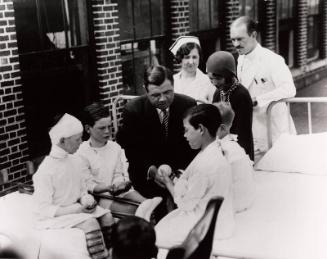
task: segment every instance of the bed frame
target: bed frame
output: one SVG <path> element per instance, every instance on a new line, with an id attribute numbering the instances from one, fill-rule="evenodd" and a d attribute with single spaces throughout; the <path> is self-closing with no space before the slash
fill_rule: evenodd
<path id="1" fill-rule="evenodd" d="M 271 126 L 272 128 L 271 119 L 271 113 L 272 109 L 277 103 L 281 103 L 282 102 L 286 103 L 289 113 L 290 111 L 290 104 L 293 103 L 306 103 L 307 105 L 308 117 L 307 115 L 308 129 L 308 133 L 312 135 L 312 117 L 311 104 L 314 103 L 327 103 L 327 97 L 293 97 L 295 98 L 290 98 L 282 99 L 278 101 L 271 102 L 268 107 L 266 112 L 267 114 L 267 124 L 268 148 L 272 148 L 272 133 Z M 290 119 L 288 122 L 290 126 Z"/>

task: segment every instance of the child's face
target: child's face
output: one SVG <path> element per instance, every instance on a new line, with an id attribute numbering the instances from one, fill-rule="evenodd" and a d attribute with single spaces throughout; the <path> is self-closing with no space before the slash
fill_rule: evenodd
<path id="1" fill-rule="evenodd" d="M 107 118 L 102 118 L 95 122 L 96 123 L 92 126 L 94 127 L 89 127 L 89 133 L 91 138 L 96 141 L 104 144 L 110 139 L 111 133 L 111 126 L 112 122 L 110 117 L 105 117 Z"/>
<path id="2" fill-rule="evenodd" d="M 72 154 L 76 152 L 82 142 L 82 133 L 78 133 L 80 134 L 77 134 L 67 138 L 64 138 L 64 139 L 61 146 L 64 150 L 70 154 Z"/>

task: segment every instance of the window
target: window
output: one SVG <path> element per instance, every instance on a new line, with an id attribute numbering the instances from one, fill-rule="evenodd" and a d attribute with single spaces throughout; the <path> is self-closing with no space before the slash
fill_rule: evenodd
<path id="1" fill-rule="evenodd" d="M 240 0 L 239 6 L 239 10 L 240 16 L 248 16 L 255 20 L 256 21 L 258 21 L 259 17 L 258 16 L 258 0 Z"/>
<path id="2" fill-rule="evenodd" d="M 277 0 L 277 15 L 279 24 L 278 37 L 278 44 L 279 54 L 284 57 L 285 61 L 289 67 L 293 67 L 294 63 L 294 22 L 295 24 L 294 17 L 295 5 L 294 0 Z"/>
<path id="3" fill-rule="evenodd" d="M 190 26 L 191 32 L 197 32 L 205 30 L 217 29 L 219 25 L 218 7 L 219 1 L 217 0 L 190 0 L 189 3 L 190 22 Z"/>
<path id="4" fill-rule="evenodd" d="M 219 23 L 220 15 L 219 11 L 220 9 L 220 0 L 189 0 L 189 18 L 190 28 L 191 34 L 199 37 L 201 45 L 202 53 L 201 61 L 199 67 L 203 71 L 205 71 L 205 62 L 210 55 L 218 49 L 220 49 L 220 37 L 219 39 L 220 31 Z"/>
<path id="5" fill-rule="evenodd" d="M 149 65 L 155 65 L 160 63 L 164 63 L 165 58 L 164 54 L 165 36 L 164 0 L 127 0 L 118 2 L 121 48 L 123 75 L 124 94 L 139 95 L 144 93 L 143 82 L 144 68 Z"/>
<path id="6" fill-rule="evenodd" d="M 49 151 L 50 143 L 48 135 L 48 129 L 52 125 L 54 117 L 65 112 L 77 115 L 85 105 L 95 98 L 96 94 L 95 66 L 94 61 L 94 47 L 90 45 L 90 35 L 88 19 L 89 1 L 85 0 L 13 0 L 14 6 L 18 48 L 23 87 L 23 96 L 25 108 L 29 148 L 32 158 L 45 154 Z"/>
<path id="7" fill-rule="evenodd" d="M 307 44 L 307 56 L 309 60 L 313 60 L 318 58 L 319 56 L 319 41 L 320 15 L 319 0 L 308 0 L 308 28 L 307 33 L 308 31 Z"/>

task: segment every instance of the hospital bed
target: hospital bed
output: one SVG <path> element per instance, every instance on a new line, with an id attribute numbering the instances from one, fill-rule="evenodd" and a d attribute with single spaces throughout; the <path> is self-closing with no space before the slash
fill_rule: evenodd
<path id="1" fill-rule="evenodd" d="M 256 171 L 254 177 L 257 184 L 256 193 L 256 198 L 251 208 L 241 213 L 236 214 L 236 229 L 232 238 L 225 240 L 215 240 L 213 246 L 213 255 L 218 258 L 224 257 L 231 258 L 254 259 L 301 259 L 308 258 L 323 259 L 327 258 L 327 163 L 327 144 L 327 133 L 293 136 L 285 135 L 280 138 L 256 166 Z M 34 220 L 33 209 L 34 205 L 30 195 L 13 192 L 0 198 L 0 238 L 0 248 L 9 245 L 1 240 L 9 238 L 15 246 L 24 256 L 23 258 L 72 258 L 85 259 L 89 257 L 86 247 L 84 233 L 78 229 L 53 230 L 41 231 L 33 229 Z M 113 104 L 113 125 L 115 134 L 118 129 L 119 120 L 117 110 L 118 104 L 135 97 L 129 96 L 119 96 Z M 310 103 L 319 102 L 327 103 L 327 98 L 291 98 L 283 101 L 290 103 L 303 101 L 311 108 Z M 1 179 L 8 179 L 5 175 Z"/>
<path id="2" fill-rule="evenodd" d="M 232 238 L 225 240 L 214 240 L 213 253 L 217 258 L 268 259 L 304 259 L 311 258 L 320 259 L 327 258 L 327 173 L 327 132 L 312 134 L 312 117 L 311 107 L 312 103 L 327 103 L 327 97 L 315 98 L 292 98 L 279 101 L 286 103 L 289 108 L 292 103 L 304 103 L 308 110 L 308 134 L 298 135 L 282 135 L 272 146 L 270 120 L 268 120 L 268 136 L 270 149 L 255 166 L 256 198 L 251 208 L 241 213 L 236 214 L 236 229 Z M 267 110 L 268 118 L 274 105 L 279 102 L 273 102 Z"/>

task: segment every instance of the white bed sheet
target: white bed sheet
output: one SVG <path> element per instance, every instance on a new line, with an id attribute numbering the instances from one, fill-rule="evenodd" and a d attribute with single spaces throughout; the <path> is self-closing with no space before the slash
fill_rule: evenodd
<path id="1" fill-rule="evenodd" d="M 85 236 L 82 230 L 74 228 L 70 229 L 48 230 L 37 230 L 33 227 L 35 223 L 35 216 L 33 212 L 35 207 L 31 195 L 14 192 L 0 198 L 0 233 L 10 238 L 15 245 L 15 247 L 22 255 L 24 259 L 52 259 L 56 258 L 65 259 L 90 259 L 86 246 Z"/>
<path id="2" fill-rule="evenodd" d="M 306 259 L 310 258 L 321 259 L 327 259 L 327 176 L 322 176 L 308 175 L 292 173 L 264 172 L 255 172 L 255 180 L 257 184 L 256 197 L 252 207 L 248 210 L 236 215 L 236 228 L 232 239 L 215 241 L 213 247 L 213 254 L 216 255 L 234 258 L 261 259 Z"/>

